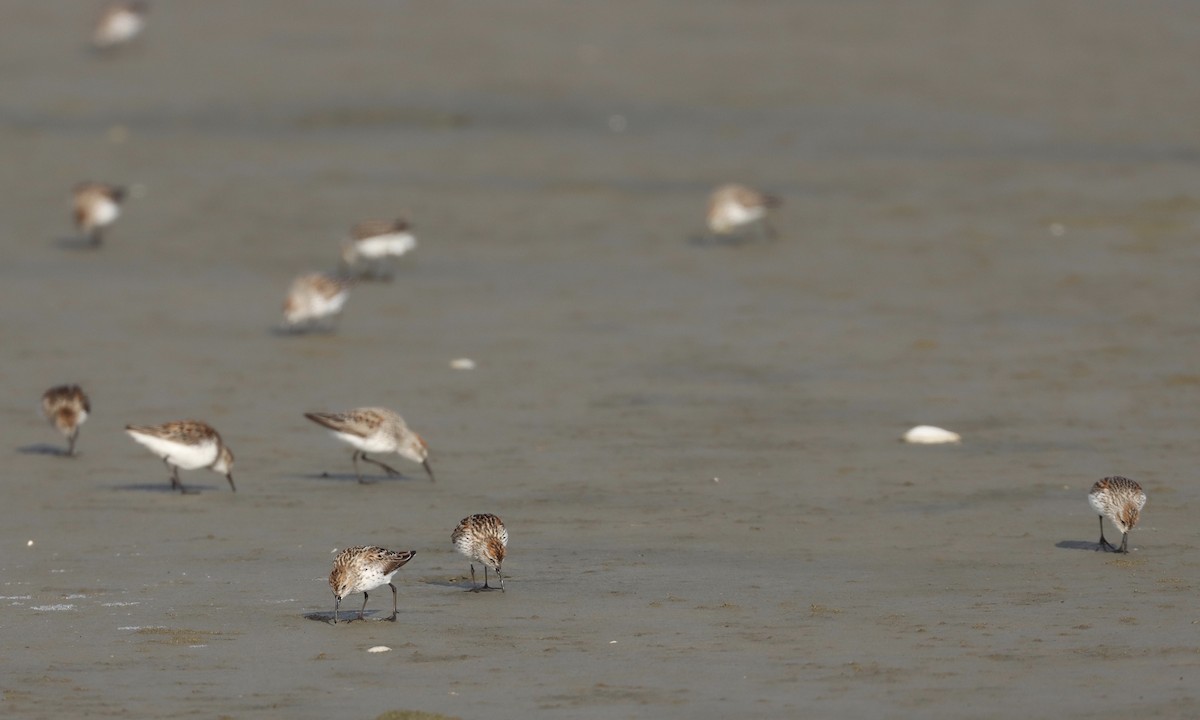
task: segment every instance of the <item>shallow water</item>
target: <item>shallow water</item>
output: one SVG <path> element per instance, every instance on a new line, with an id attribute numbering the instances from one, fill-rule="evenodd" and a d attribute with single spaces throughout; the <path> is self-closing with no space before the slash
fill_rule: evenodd
<path id="1" fill-rule="evenodd" d="M 277 2 L 157 4 L 146 41 L 121 56 L 99 60 L 83 50 L 89 16 L 70 4 L 12 3 L 1 58 L 5 212 L 0 215 L 0 276 L 10 293 L 3 317 L 1 426 L 11 453 L 0 512 L 0 635 L 8 652 L 1 707 L 14 716 L 372 716 L 396 708 L 467 717 L 782 717 L 1188 716 L 1196 711 L 1194 482 L 1196 407 L 1196 86 L 1191 77 L 1200 16 L 1186 4 L 884 3 L 378 3 L 364 0 L 329 6 Z M 336 264 L 338 238 L 355 220 L 412 212 L 420 245 L 389 284 L 356 287 L 336 334 L 285 338 L 272 332 L 290 278 Z M 371 404 L 397 408 L 431 444 L 437 485 L 400 459 L 407 478 L 357 486 L 348 453 L 301 415 Z M 332 602 L 325 580 L 336 548 L 368 543 L 418 551 L 399 576 L 400 621 L 327 625 Z M 183 473 L 198 495 L 171 495 L 164 466 L 125 437 L 122 426 L 191 417 L 212 422 L 236 453 L 236 496 L 215 473 Z M 701 223 L 707 190 L 732 178 L 784 195 L 775 242 L 712 243 Z M 464 594 L 469 567 L 448 542 L 458 518 L 484 510 L 504 517 L 511 535 L 505 594 Z M 1099 554 L 1086 488 L 1108 473 L 1139 478 L 1150 498 L 1127 557 Z M 73 243 L 66 192 L 84 177 L 142 186 L 98 253 Z M 59 440 L 33 410 L 42 389 L 68 380 L 85 386 L 95 407 L 72 461 L 49 453 Z M 907 447 L 898 436 L 924 422 L 963 433 L 961 447 Z M 368 614 L 386 616 L 387 589 L 370 595 Z M 475 359 L 475 371 L 451 370 L 456 357 Z"/>

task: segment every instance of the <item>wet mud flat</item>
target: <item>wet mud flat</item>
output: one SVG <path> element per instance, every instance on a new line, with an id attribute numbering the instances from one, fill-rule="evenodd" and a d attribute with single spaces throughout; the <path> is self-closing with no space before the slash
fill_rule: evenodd
<path id="1" fill-rule="evenodd" d="M 6 649 L 0 708 L 12 717 L 374 716 L 407 709 L 457 717 L 820 717 L 1190 716 L 1197 706 L 1195 485 L 1196 367 L 1197 90 L 1187 74 L 1200 16 L 1176 4 L 1009 4 L 579 4 L 347 3 L 326 7 L 216 2 L 157 6 L 144 45 L 99 62 L 82 50 L 86 21 L 75 8 L 16 2 L 3 58 L 1 276 L 10 296 L 2 318 L 0 427 L 8 450 L 0 517 L 0 636 Z M 335 266 L 338 236 L 355 220 L 411 211 L 420 245 L 387 283 L 356 286 L 336 333 L 289 337 L 273 332 L 290 278 Z M 302 415 L 366 405 L 395 407 L 431 445 L 438 482 L 396 457 L 404 476 L 358 485 L 348 451 Z M 163 464 L 127 439 L 123 426 L 193 417 L 212 423 L 236 453 L 237 494 L 215 473 L 184 472 L 195 494 L 171 493 Z M 400 616 L 391 624 L 388 588 L 371 592 L 366 621 L 334 625 L 327 577 L 335 550 L 362 543 L 418 552 L 397 576 Z M 784 196 L 775 241 L 715 242 L 703 235 L 703 200 L 713 185 L 736 178 Z M 500 514 L 510 531 L 505 593 L 470 594 L 468 562 L 449 543 L 454 524 L 474 511 Z M 1110 473 L 1138 478 L 1150 498 L 1126 556 L 1100 553 L 1087 488 Z M 98 252 L 73 244 L 66 190 L 85 177 L 143 185 Z M 34 412 L 38 394 L 59 382 L 80 382 L 94 403 L 74 460 L 55 455 L 61 439 Z M 963 445 L 913 448 L 896 439 L 919 422 L 962 432 Z"/>

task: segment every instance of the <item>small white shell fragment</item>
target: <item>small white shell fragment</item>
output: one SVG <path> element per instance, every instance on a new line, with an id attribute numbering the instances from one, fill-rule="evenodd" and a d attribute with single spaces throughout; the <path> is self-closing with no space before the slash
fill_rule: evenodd
<path id="1" fill-rule="evenodd" d="M 34 540 L 31 539 L 27 541 L 27 547 L 32 547 L 34 544 Z"/>
<path id="2" fill-rule="evenodd" d="M 372 653 L 381 653 L 391 651 L 391 647 L 380 645 L 378 646 L 374 646 L 368 649 L 367 652 Z"/>
<path id="3" fill-rule="evenodd" d="M 961 443 L 961 436 L 957 433 L 939 427 L 927 425 L 919 425 L 908 430 L 902 438 L 904 442 L 916 444 L 934 444 Z"/>
<path id="4" fill-rule="evenodd" d="M 476 362 L 469 358 L 457 358 L 450 361 L 450 368 L 458 370 L 471 370 L 476 368 Z"/>

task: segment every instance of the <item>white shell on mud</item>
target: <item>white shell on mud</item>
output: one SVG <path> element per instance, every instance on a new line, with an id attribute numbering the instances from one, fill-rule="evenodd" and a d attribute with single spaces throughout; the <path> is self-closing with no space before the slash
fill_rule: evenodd
<path id="1" fill-rule="evenodd" d="M 476 364 L 471 358 L 458 358 L 450 361 L 450 367 L 454 369 L 463 370 L 470 370 L 476 368 Z"/>
<path id="2" fill-rule="evenodd" d="M 916 444 L 934 444 L 961 443 L 961 436 L 957 433 L 939 427 L 927 425 L 921 425 L 912 428 L 906 432 L 902 438 L 904 442 Z"/>
<path id="3" fill-rule="evenodd" d="M 366 651 L 369 653 L 381 653 L 391 651 L 391 647 L 380 645 L 378 646 L 373 646 Z"/>

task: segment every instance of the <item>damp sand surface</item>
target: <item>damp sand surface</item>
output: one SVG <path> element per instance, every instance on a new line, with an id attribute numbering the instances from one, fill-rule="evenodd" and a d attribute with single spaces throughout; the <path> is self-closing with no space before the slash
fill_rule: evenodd
<path id="1" fill-rule="evenodd" d="M 1186 717 L 1197 713 L 1197 393 L 1198 136 L 1194 62 L 1200 11 L 1181 3 L 752 3 L 665 2 L 156 3 L 145 41 L 110 58 L 85 52 L 88 16 L 77 4 L 18 1 L 5 8 L 0 236 L 3 500 L 0 504 L 0 710 L 9 717 L 367 717 L 412 710 L 457 717 L 659 718 L 794 717 Z M 356 286 L 336 333 L 287 337 L 272 332 L 290 278 L 335 265 L 338 238 L 355 221 L 410 211 L 421 243 L 388 283 Z M 405 477 L 355 483 L 348 451 L 301 414 L 366 405 L 395 407 L 430 444 L 437 482 L 394 456 Z M 196 417 L 217 426 L 236 454 L 236 495 L 216 473 L 184 472 L 189 495 L 171 494 L 164 465 L 122 434 L 124 425 Z M 418 553 L 398 575 L 400 618 L 391 624 L 387 587 L 370 594 L 366 621 L 332 625 L 327 576 L 335 550 L 362 543 Z M 773 239 L 715 242 L 703 233 L 706 192 L 731 179 L 784 196 Z M 505 593 L 468 593 L 469 567 L 448 541 L 457 520 L 474 511 L 500 514 L 511 534 Z M 1098 523 L 1085 498 L 1092 481 L 1113 473 L 1140 479 L 1150 498 L 1127 557 L 1094 552 Z M 100 251 L 82 249 L 67 218 L 67 189 L 88 177 L 140 186 Z M 41 390 L 66 381 L 84 385 L 94 408 L 72 460 L 34 410 Z M 962 445 L 916 448 L 897 439 L 918 423 L 961 432 Z"/>

